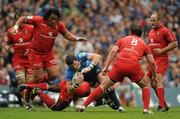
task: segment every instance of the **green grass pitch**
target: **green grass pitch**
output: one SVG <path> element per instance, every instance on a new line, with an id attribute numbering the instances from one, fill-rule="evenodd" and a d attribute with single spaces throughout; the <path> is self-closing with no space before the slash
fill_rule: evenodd
<path id="1" fill-rule="evenodd" d="M 35 110 L 28 111 L 23 108 L 0 108 L 0 119 L 180 119 L 180 107 L 171 107 L 169 111 L 167 112 L 157 112 L 154 107 L 154 109 L 151 110 L 155 113 L 152 115 L 146 115 L 142 114 L 142 108 L 137 108 L 139 107 L 132 108 L 126 107 L 127 112 L 125 113 L 121 113 L 110 109 L 109 107 L 102 106 L 100 107 L 89 107 L 83 112 L 74 112 L 76 111 L 72 108 L 68 108 L 66 109 L 62 112 L 54 112 L 49 109 L 41 107 L 36 107 L 34 108 Z"/>

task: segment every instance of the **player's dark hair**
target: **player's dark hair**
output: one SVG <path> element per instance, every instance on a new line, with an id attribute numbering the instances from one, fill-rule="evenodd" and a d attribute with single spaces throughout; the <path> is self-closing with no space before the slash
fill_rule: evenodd
<path id="1" fill-rule="evenodd" d="M 136 35 L 140 37 L 142 34 L 142 30 L 141 26 L 137 25 L 132 25 L 130 28 L 131 34 L 132 34 Z"/>
<path id="2" fill-rule="evenodd" d="M 14 19 L 16 20 L 18 17 L 23 16 L 23 10 L 20 9 L 15 11 Z"/>
<path id="3" fill-rule="evenodd" d="M 55 14 L 58 18 L 58 20 L 61 16 L 61 15 L 58 9 L 53 9 L 55 8 L 51 9 L 50 9 L 46 12 L 45 12 L 44 16 L 43 16 L 46 21 L 50 16 L 51 14 Z"/>
<path id="4" fill-rule="evenodd" d="M 72 63 L 78 59 L 73 55 L 68 55 L 67 57 L 66 55 L 65 61 L 68 66 L 74 64 Z"/>

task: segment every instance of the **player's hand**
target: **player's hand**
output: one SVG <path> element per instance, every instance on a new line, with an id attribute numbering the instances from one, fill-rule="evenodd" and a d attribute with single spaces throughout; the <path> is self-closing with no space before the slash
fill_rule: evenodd
<path id="1" fill-rule="evenodd" d="M 153 51 L 154 53 L 158 55 L 158 54 L 162 54 L 163 53 L 162 49 L 158 48 L 155 48 Z"/>
<path id="2" fill-rule="evenodd" d="M 102 73 L 102 75 L 106 75 L 108 71 L 108 69 L 107 68 L 103 68 Z"/>
<path id="3" fill-rule="evenodd" d="M 152 78 L 153 82 L 153 86 L 156 87 L 157 87 L 158 82 L 157 78 Z"/>
<path id="4" fill-rule="evenodd" d="M 76 40 L 77 41 L 83 42 L 81 41 L 87 41 L 88 39 L 84 37 L 77 37 Z"/>
<path id="5" fill-rule="evenodd" d="M 18 32 L 19 26 L 18 25 L 14 25 L 11 30 L 10 33 L 12 34 L 16 34 Z"/>
<path id="6" fill-rule="evenodd" d="M 83 69 L 82 69 L 81 73 L 84 74 L 90 71 L 91 71 L 91 67 L 87 67 Z"/>
<path id="7" fill-rule="evenodd" d="M 8 52 L 9 51 L 11 46 L 8 45 L 4 47 L 5 51 Z"/>

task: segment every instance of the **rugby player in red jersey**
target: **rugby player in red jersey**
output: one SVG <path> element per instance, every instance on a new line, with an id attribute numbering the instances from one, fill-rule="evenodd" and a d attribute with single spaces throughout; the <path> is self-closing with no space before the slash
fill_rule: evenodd
<path id="1" fill-rule="evenodd" d="M 152 71 L 152 78 L 155 82 L 156 80 L 156 67 L 154 59 L 151 53 L 151 52 L 146 44 L 140 37 L 142 33 L 142 30 L 140 26 L 134 26 L 136 25 L 130 27 L 131 35 L 128 36 L 120 39 L 116 42 L 116 44 L 111 50 L 108 56 L 106 61 L 105 66 L 102 71 L 105 75 L 106 74 L 111 63 L 115 60 L 111 71 L 109 72 L 99 87 L 96 88 L 88 97 L 82 105 L 77 106 L 77 110 L 82 111 L 93 101 L 96 100 L 102 96 L 105 90 L 109 88 L 111 86 L 118 81 L 121 82 L 124 78 L 125 77 L 129 77 L 131 81 L 137 83 L 142 89 L 142 98 L 144 106 L 144 111 L 142 111 L 146 114 L 150 114 L 152 112 L 149 110 L 150 96 L 150 82 L 146 76 L 145 76 L 140 64 L 139 65 L 139 60 L 141 60 L 143 56 L 145 56 L 151 67 Z M 116 56 L 117 54 L 117 56 L 116 60 L 115 58 Z"/>
<path id="2" fill-rule="evenodd" d="M 82 82 L 78 84 L 80 85 L 76 84 L 77 85 L 73 84 L 77 87 L 76 88 L 73 92 L 70 92 L 68 89 L 68 83 L 65 79 L 64 81 L 62 81 L 57 85 L 49 85 L 45 83 L 31 84 L 23 84 L 19 86 L 18 86 L 20 90 L 28 89 L 32 89 L 32 94 L 34 95 L 38 95 L 43 103 L 46 104 L 47 107 L 54 111 L 61 111 L 68 107 L 72 100 L 74 100 L 81 97 L 85 97 L 89 95 L 91 90 L 90 86 L 88 82 Z M 59 92 L 59 96 L 57 101 L 56 101 L 48 95 L 42 91 L 46 90 L 54 92 Z M 81 73 L 77 78 L 82 77 L 83 80 L 83 76 Z M 76 78 L 75 80 L 77 80 Z"/>
<path id="3" fill-rule="evenodd" d="M 49 90 L 54 91 L 59 91 L 59 97 L 57 101 L 53 101 L 55 100 L 53 99 L 45 93 L 39 88 L 35 88 L 33 89 L 34 93 L 35 93 L 39 96 L 43 103 L 45 103 L 47 107 L 54 111 L 61 111 L 65 109 L 67 107 L 68 107 L 72 100 L 73 100 L 80 97 L 85 97 L 89 95 L 91 90 L 90 86 L 88 82 L 83 82 L 80 86 L 75 89 L 74 93 L 69 93 L 66 84 L 67 86 L 67 81 L 61 81 L 59 85 L 59 89 L 57 86 L 53 86 L 49 87 Z"/>
<path id="4" fill-rule="evenodd" d="M 67 40 L 75 42 L 80 41 L 86 41 L 87 39 L 83 37 L 78 37 L 73 34 L 67 30 L 64 24 L 60 20 L 60 16 L 61 18 L 60 12 L 56 9 L 51 9 L 47 11 L 43 17 L 39 16 L 25 16 L 20 18 L 15 24 L 12 32 L 16 32 L 19 28 L 20 25 L 24 23 L 32 24 L 34 27 L 34 34 L 33 39 L 31 45 L 31 49 L 29 55 L 29 57 L 33 71 L 33 79 L 28 82 L 33 83 L 40 83 L 50 81 L 56 79 L 59 73 L 57 61 L 54 56 L 53 50 L 52 50 L 56 38 L 59 33 L 63 35 Z"/>
<path id="5" fill-rule="evenodd" d="M 5 48 L 7 50 L 9 50 L 12 45 L 13 49 L 13 55 L 12 64 L 15 71 L 16 81 L 17 79 L 18 85 L 23 84 L 28 82 L 28 80 L 32 80 L 32 70 L 30 66 L 30 64 L 28 58 L 29 47 L 32 39 L 33 37 L 33 26 L 31 25 L 25 24 L 21 24 L 19 27 L 19 28 L 15 34 L 14 34 L 10 32 L 14 29 L 12 28 L 8 29 L 7 33 L 7 37 L 6 44 L 7 44 Z M 26 109 L 28 109 L 30 108 L 28 96 L 28 92 L 29 91 L 25 90 L 21 92 L 21 93 L 24 99 L 26 107 Z M 21 10 L 18 10 L 15 14 L 15 20 L 18 20 L 23 14 Z"/>
<path id="6" fill-rule="evenodd" d="M 150 18 L 152 29 L 149 34 L 148 39 L 148 45 L 154 57 L 157 67 L 157 78 L 158 82 L 155 87 L 153 87 L 159 100 L 159 105 L 157 110 L 160 111 L 168 111 L 169 109 L 168 105 L 166 104 L 164 87 L 163 86 L 164 76 L 166 71 L 168 67 L 168 51 L 170 51 L 177 47 L 178 45 L 176 39 L 171 30 L 164 26 L 161 21 L 161 15 L 157 12 L 153 12 Z M 151 77 L 151 69 L 149 69 L 148 76 Z"/>

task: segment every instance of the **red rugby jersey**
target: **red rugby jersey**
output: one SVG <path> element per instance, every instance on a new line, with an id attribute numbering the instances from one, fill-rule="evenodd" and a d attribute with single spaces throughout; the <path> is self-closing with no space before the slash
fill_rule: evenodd
<path id="1" fill-rule="evenodd" d="M 148 45 L 153 54 L 155 58 L 159 58 L 159 57 L 168 59 L 168 55 L 167 52 L 162 54 L 158 55 L 154 53 L 153 52 L 154 49 L 157 48 L 161 48 L 161 49 L 169 45 L 168 44 L 168 43 L 176 41 L 176 39 L 171 30 L 167 28 L 163 25 L 160 26 L 160 27 L 156 29 L 152 29 L 149 34 L 148 39 Z"/>
<path id="2" fill-rule="evenodd" d="M 11 34 L 10 32 L 12 28 L 8 29 L 7 34 L 7 38 L 6 42 L 10 45 L 13 45 L 14 51 L 14 55 L 25 55 L 23 54 L 27 51 L 25 50 L 30 48 L 30 44 L 33 36 L 33 27 L 32 25 L 24 24 L 17 30 L 19 31 L 15 34 Z"/>
<path id="3" fill-rule="evenodd" d="M 40 54 L 44 54 L 49 53 L 52 49 L 54 45 L 55 40 L 59 32 L 60 33 L 65 33 L 67 30 L 65 26 L 62 22 L 58 22 L 55 26 L 56 27 L 52 28 L 46 24 L 48 23 L 42 18 L 44 17 L 38 16 L 28 16 L 27 19 L 28 21 L 27 22 L 34 25 L 34 35 L 31 45 L 31 49 Z"/>
<path id="4" fill-rule="evenodd" d="M 151 53 L 151 52 L 147 45 L 146 44 L 141 38 L 134 35 L 130 35 L 132 36 L 128 36 L 120 39 L 116 42 L 117 47 L 118 45 L 120 49 L 119 50 L 118 56 L 117 59 L 123 60 L 129 62 L 129 61 L 133 61 L 137 62 L 142 59 L 143 56 Z"/>

